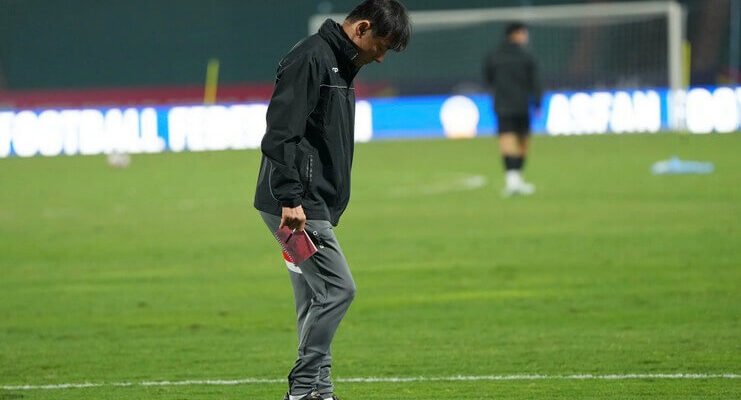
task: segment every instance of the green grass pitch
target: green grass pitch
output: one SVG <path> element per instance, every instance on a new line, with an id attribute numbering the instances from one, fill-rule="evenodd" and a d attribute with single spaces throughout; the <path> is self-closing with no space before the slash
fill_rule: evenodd
<path id="1" fill-rule="evenodd" d="M 660 135 L 536 138 L 526 174 L 539 190 L 532 198 L 501 199 L 502 174 L 494 140 L 376 142 L 357 146 L 351 204 L 337 231 L 358 285 L 358 295 L 334 341 L 334 377 L 431 377 L 534 374 L 557 376 L 576 374 L 741 374 L 741 135 Z M 296 338 L 290 285 L 276 245 L 251 205 L 260 156 L 257 151 L 137 155 L 127 170 L 110 169 L 102 157 L 0 159 L 0 399 L 281 399 L 285 383 L 227 385 L 111 386 L 116 382 L 219 380 L 251 378 L 282 379 L 293 364 Z M 337 383 L 338 395 L 344 399 L 741 399 L 741 379 L 689 379 L 543 380 Z M 715 162 L 716 173 L 705 176 L 651 176 L 650 164 L 676 154 L 683 158 Z M 100 387 L 20 390 L 9 386 L 98 382 Z M 483 183 L 483 187 L 466 188 L 464 182 Z"/>

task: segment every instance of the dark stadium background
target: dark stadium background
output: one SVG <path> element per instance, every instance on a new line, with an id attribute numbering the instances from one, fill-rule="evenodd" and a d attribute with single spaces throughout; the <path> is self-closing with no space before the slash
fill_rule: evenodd
<path id="1" fill-rule="evenodd" d="M 279 58 L 296 42 L 307 34 L 309 16 L 318 13 L 346 13 L 353 5 L 355 0 L 319 1 L 258 1 L 224 0 L 207 2 L 197 0 L 163 1 L 138 0 L 120 1 L 105 0 L 41 1 L 0 0 L 0 106 L 17 107 L 40 105 L 60 106 L 111 101 L 114 97 L 120 103 L 164 103 L 201 101 L 206 65 L 210 58 L 220 59 L 219 100 L 266 99 L 270 94 L 275 66 Z M 692 46 L 691 86 L 729 84 L 732 75 L 729 48 L 728 0 L 683 0 L 687 13 L 687 37 Z M 395 74 L 393 94 L 439 93 L 450 90 L 452 85 L 440 81 L 449 71 L 436 71 L 434 66 L 417 67 L 414 60 L 399 58 L 400 69 L 369 69 L 360 76 L 360 95 L 372 96 L 388 93 L 389 74 Z M 576 3 L 591 3 L 577 0 L 458 0 L 408 0 L 404 3 L 413 10 L 519 6 Z M 626 44 L 626 49 L 613 56 L 613 62 L 619 63 L 630 57 L 631 44 Z M 452 56 L 447 68 L 456 68 L 456 59 Z M 582 29 L 577 35 L 590 35 L 589 29 Z M 558 83 L 546 80 L 546 86 L 553 88 Z M 491 36 L 492 45 L 500 38 Z M 548 52 L 547 48 L 536 49 L 541 53 Z M 537 47 L 537 30 L 534 41 Z"/>

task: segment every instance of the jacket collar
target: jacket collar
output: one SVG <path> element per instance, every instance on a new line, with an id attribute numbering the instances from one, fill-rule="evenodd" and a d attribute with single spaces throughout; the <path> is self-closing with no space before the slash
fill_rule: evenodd
<path id="1" fill-rule="evenodd" d="M 353 61 L 358 56 L 358 52 L 355 46 L 345 33 L 340 24 L 331 19 L 327 19 L 320 28 L 318 33 L 332 48 L 339 58 L 342 58 L 356 70 L 360 69 L 354 65 Z"/>

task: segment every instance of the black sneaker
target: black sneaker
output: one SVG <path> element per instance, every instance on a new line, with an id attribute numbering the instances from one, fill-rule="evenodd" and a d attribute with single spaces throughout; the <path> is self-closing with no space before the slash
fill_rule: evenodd
<path id="1" fill-rule="evenodd" d="M 321 400 L 322 398 L 317 391 L 313 391 L 302 397 L 298 400 Z M 290 394 L 286 393 L 284 400 L 290 400 Z"/>

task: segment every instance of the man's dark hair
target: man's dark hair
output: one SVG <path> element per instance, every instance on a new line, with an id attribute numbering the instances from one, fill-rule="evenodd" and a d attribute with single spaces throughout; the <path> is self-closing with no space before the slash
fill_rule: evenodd
<path id="1" fill-rule="evenodd" d="M 519 32 L 517 31 L 525 30 L 528 28 L 526 24 L 522 22 L 516 21 L 518 22 L 513 22 L 509 23 L 505 29 L 505 36 L 508 37 L 514 33 Z"/>
<path id="2" fill-rule="evenodd" d="M 365 0 L 351 11 L 346 19 L 351 22 L 362 20 L 369 20 L 375 37 L 380 37 L 389 38 L 390 42 L 390 49 L 397 51 L 401 51 L 405 49 L 410 39 L 411 33 L 411 27 L 406 9 L 403 4 L 396 0 Z"/>

